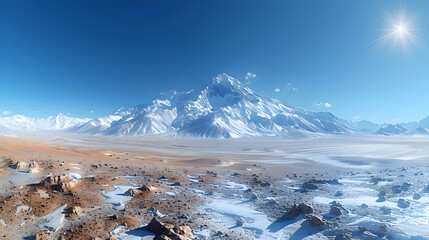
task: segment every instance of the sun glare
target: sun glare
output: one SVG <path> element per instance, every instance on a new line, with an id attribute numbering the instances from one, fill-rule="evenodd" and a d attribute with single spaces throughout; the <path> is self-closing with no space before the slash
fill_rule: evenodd
<path id="1" fill-rule="evenodd" d="M 388 14 L 383 18 L 390 27 L 381 30 L 385 33 L 381 37 L 375 40 L 374 43 L 381 42 L 392 47 L 392 49 L 398 47 L 405 49 L 409 47 L 410 43 L 416 43 L 419 38 L 414 32 L 418 29 L 410 28 L 413 24 L 414 17 L 408 19 L 405 15 L 405 6 L 402 12 L 396 15 Z"/>
<path id="2" fill-rule="evenodd" d="M 397 31 L 400 35 L 401 34 L 405 31 L 405 27 L 402 25 L 398 25 L 397 27 Z"/>

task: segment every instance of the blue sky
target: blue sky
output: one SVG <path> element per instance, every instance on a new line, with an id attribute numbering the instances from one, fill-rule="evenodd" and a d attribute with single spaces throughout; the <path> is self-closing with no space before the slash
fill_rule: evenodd
<path id="1" fill-rule="evenodd" d="M 429 48 L 429 1 L 417 0 L 406 2 L 405 19 L 415 18 L 407 30 L 420 38 L 415 41 L 410 36 L 405 43 L 393 45 L 393 39 L 375 41 L 389 32 L 392 25 L 384 19 L 401 14 L 405 1 L 386 0 L 382 1 L 365 0 L 355 1 L 334 0 L 266 1 L 239 0 L 235 1 L 78 1 L 42 1 L 0 0 L 0 113 L 29 115 L 42 117 L 63 112 L 72 116 L 93 117 L 107 115 L 121 106 L 131 106 L 150 101 L 160 93 L 170 89 L 187 90 L 200 87 L 214 75 L 225 72 L 243 81 L 248 73 L 249 86 L 255 90 L 278 99 L 287 104 L 318 111 L 329 111 L 340 117 L 368 119 L 377 122 L 393 122 L 419 120 L 429 114 Z"/>

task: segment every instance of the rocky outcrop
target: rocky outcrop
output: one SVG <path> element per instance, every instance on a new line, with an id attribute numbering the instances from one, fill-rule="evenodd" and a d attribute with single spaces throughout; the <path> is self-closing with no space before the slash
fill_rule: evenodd
<path id="1" fill-rule="evenodd" d="M 304 203 L 300 203 L 302 204 L 294 204 L 290 210 L 290 212 L 289 212 L 291 216 L 296 217 L 300 215 L 301 214 L 310 214 L 314 212 L 314 207 L 312 205 Z"/>
<path id="2" fill-rule="evenodd" d="M 69 176 L 50 176 L 41 181 L 39 185 L 43 187 L 61 192 L 67 192 L 72 191 L 72 189 L 76 186 L 77 182 L 76 180 Z"/>
<path id="3" fill-rule="evenodd" d="M 193 237 L 193 235 L 192 231 L 189 226 L 184 225 L 180 226 L 174 226 L 176 225 L 161 222 L 158 218 L 154 217 L 151 221 L 146 228 L 150 231 L 156 234 L 158 236 L 154 239 L 161 239 L 182 240 L 186 240 Z"/>
<path id="4" fill-rule="evenodd" d="M 36 171 L 41 169 L 39 165 L 35 162 L 33 161 L 29 163 L 25 162 L 20 162 L 18 161 L 11 165 L 10 167 L 17 170 L 26 171 Z"/>
<path id="5" fill-rule="evenodd" d="M 127 191 L 127 195 L 132 197 L 146 193 L 155 191 L 155 187 L 154 187 L 147 185 L 143 185 L 142 187 L 135 189 L 137 188 L 131 188 Z"/>

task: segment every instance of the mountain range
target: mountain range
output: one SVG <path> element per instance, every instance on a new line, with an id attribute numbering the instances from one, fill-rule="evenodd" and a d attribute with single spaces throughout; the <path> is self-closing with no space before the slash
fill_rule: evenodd
<path id="1" fill-rule="evenodd" d="M 88 118 L 78 118 L 70 117 L 61 113 L 56 116 L 52 116 L 45 118 L 35 118 L 29 117 L 22 115 L 18 115 L 7 117 L 0 118 L 0 134 L 7 135 L 15 135 L 20 132 L 26 131 L 43 130 L 64 130 L 76 125 L 86 122 L 92 119 Z"/>
<path id="2" fill-rule="evenodd" d="M 203 88 L 184 92 L 170 91 L 162 94 L 151 102 L 128 108 L 122 107 L 110 115 L 93 119 L 69 117 L 63 114 L 54 117 L 42 118 L 30 118 L 22 115 L 0 118 L 0 134 L 13 135 L 20 131 L 39 130 L 59 130 L 71 133 L 115 136 L 130 135 L 134 136 L 147 135 L 178 136 L 212 138 L 272 137 L 303 136 L 325 134 L 352 134 L 360 132 L 370 132 L 381 135 L 404 134 L 429 135 L 429 131 L 420 124 L 427 124 L 429 128 L 429 118 L 420 122 L 410 123 L 406 126 L 415 126 L 411 131 L 401 125 L 376 124 L 368 121 L 350 121 L 339 118 L 328 112 L 315 112 L 289 106 L 283 104 L 277 100 L 257 93 L 236 79 L 226 74 L 221 74 L 211 79 Z"/>

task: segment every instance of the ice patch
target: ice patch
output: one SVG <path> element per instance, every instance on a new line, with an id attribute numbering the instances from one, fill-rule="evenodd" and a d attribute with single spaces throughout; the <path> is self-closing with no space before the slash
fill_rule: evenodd
<path id="1" fill-rule="evenodd" d="M 69 173 L 72 178 L 76 180 L 77 180 L 81 179 L 81 175 L 77 173 Z"/>
<path id="2" fill-rule="evenodd" d="M 64 210 L 67 207 L 67 203 L 48 214 L 41 217 L 32 217 L 33 219 L 41 221 L 41 223 L 39 223 L 39 227 L 44 227 L 49 230 L 54 232 L 56 231 L 63 226 L 64 219 L 66 214 Z"/>
<path id="3" fill-rule="evenodd" d="M 226 185 L 225 187 L 229 189 L 235 189 L 245 191 L 249 189 L 245 184 L 242 184 L 234 182 L 227 180 L 223 179 L 220 181 Z"/>
<path id="4" fill-rule="evenodd" d="M 125 193 L 130 189 L 135 189 L 138 187 L 128 186 L 113 186 L 114 190 L 107 192 L 101 191 L 102 195 L 106 198 L 106 202 L 112 204 L 114 209 L 121 210 L 125 208 L 125 203 L 132 199 L 133 198 L 129 196 Z"/>
<path id="5" fill-rule="evenodd" d="M 200 206 L 204 210 L 213 213 L 212 223 L 225 228 L 245 234 L 251 232 L 254 237 L 258 239 L 270 240 L 289 239 L 327 239 L 322 235 L 313 235 L 318 233 L 321 229 L 311 227 L 308 223 L 302 216 L 291 220 L 280 220 L 275 222 L 271 222 L 264 213 L 252 209 L 252 208 L 248 203 L 233 199 L 217 198 L 213 198 L 213 202 Z M 239 218 L 245 222 L 244 226 L 237 226 L 236 222 Z"/>
<path id="6" fill-rule="evenodd" d="M 121 225 L 111 231 L 110 234 L 114 237 L 119 240 L 151 240 L 156 236 L 153 233 L 145 229 L 143 226 L 139 228 L 131 230 L 126 229 L 125 226 Z"/>
<path id="7" fill-rule="evenodd" d="M 166 192 L 165 191 L 166 195 L 171 196 L 175 196 L 177 195 L 173 192 Z"/>

